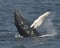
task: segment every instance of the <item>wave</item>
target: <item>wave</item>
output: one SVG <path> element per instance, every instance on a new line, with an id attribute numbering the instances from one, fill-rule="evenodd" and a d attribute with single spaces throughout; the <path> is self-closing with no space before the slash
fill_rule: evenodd
<path id="1" fill-rule="evenodd" d="M 47 34 L 39 36 L 40 37 L 48 37 L 58 35 L 56 34 Z"/>

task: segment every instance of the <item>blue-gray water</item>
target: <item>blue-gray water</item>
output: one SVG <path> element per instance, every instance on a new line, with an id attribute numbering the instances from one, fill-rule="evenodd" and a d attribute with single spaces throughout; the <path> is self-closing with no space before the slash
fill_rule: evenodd
<path id="1" fill-rule="evenodd" d="M 42 0 L 0 0 L 0 48 L 25 48 L 23 47 L 28 48 L 60 48 L 60 1 L 58 0 L 44 0 L 46 1 Z M 37 38 L 38 37 L 33 38 L 27 37 L 29 38 L 17 39 L 14 37 L 17 33 L 18 35 L 18 32 L 14 24 L 14 16 L 13 12 L 14 14 L 14 9 L 16 9 L 21 10 L 23 15 L 27 21 L 28 21 L 31 25 L 33 21 L 42 14 L 47 11 L 52 11 L 56 14 L 52 15 L 53 18 L 51 22 L 50 21 L 50 25 L 46 22 L 45 23 L 45 24 L 41 26 L 40 31 L 41 33 L 42 31 L 42 35 L 44 33 L 45 34 L 47 33 L 45 32 L 50 33 L 51 30 L 52 35 L 50 38 L 49 36 L 45 37 Z M 48 27 L 52 24 L 54 24 L 50 27 Z M 50 29 L 47 29 L 48 28 Z"/>

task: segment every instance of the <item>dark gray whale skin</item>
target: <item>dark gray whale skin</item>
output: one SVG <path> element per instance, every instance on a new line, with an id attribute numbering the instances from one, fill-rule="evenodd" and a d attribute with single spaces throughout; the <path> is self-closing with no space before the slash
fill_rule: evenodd
<path id="1" fill-rule="evenodd" d="M 31 28 L 30 27 L 29 23 L 25 20 L 21 13 L 22 12 L 20 12 L 17 10 L 15 10 L 14 13 L 15 24 L 20 35 L 24 37 L 29 37 L 34 36 L 32 37 L 36 36 L 40 36 L 40 35 L 35 29 Z"/>

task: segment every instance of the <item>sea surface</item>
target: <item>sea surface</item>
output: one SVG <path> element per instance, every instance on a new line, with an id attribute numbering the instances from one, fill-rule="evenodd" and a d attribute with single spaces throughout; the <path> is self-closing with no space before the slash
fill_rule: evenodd
<path id="1" fill-rule="evenodd" d="M 60 0 L 0 0 L 0 48 L 60 48 Z M 15 35 L 18 34 L 19 34 L 15 25 L 14 24 L 14 11 L 15 9 L 20 10 L 22 12 L 23 16 L 30 24 L 31 25 L 35 19 L 37 19 L 39 16 L 48 11 L 52 12 L 51 13 L 49 16 L 39 28 L 38 26 L 39 32 L 37 29 L 38 32 L 42 34 L 40 37 L 41 38 L 36 37 L 32 37 L 20 38 L 15 38 Z"/>

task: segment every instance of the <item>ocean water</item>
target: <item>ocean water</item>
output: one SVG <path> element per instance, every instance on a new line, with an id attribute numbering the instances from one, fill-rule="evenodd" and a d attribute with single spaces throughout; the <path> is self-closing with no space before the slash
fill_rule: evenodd
<path id="1" fill-rule="evenodd" d="M 42 0 L 0 0 L 0 48 L 60 48 L 60 1 L 58 0 L 44 0 L 46 1 Z M 39 17 L 39 16 L 47 11 L 51 11 L 51 14 L 39 28 L 38 26 L 39 31 L 37 31 L 43 35 L 39 37 L 41 38 L 33 37 L 29 38 L 31 37 L 24 38 L 15 38 L 15 35 L 18 34 L 17 28 L 15 27 L 14 22 L 14 11 L 15 9 L 20 10 L 22 13 L 25 19 L 31 24 L 32 24 L 35 19 Z"/>

